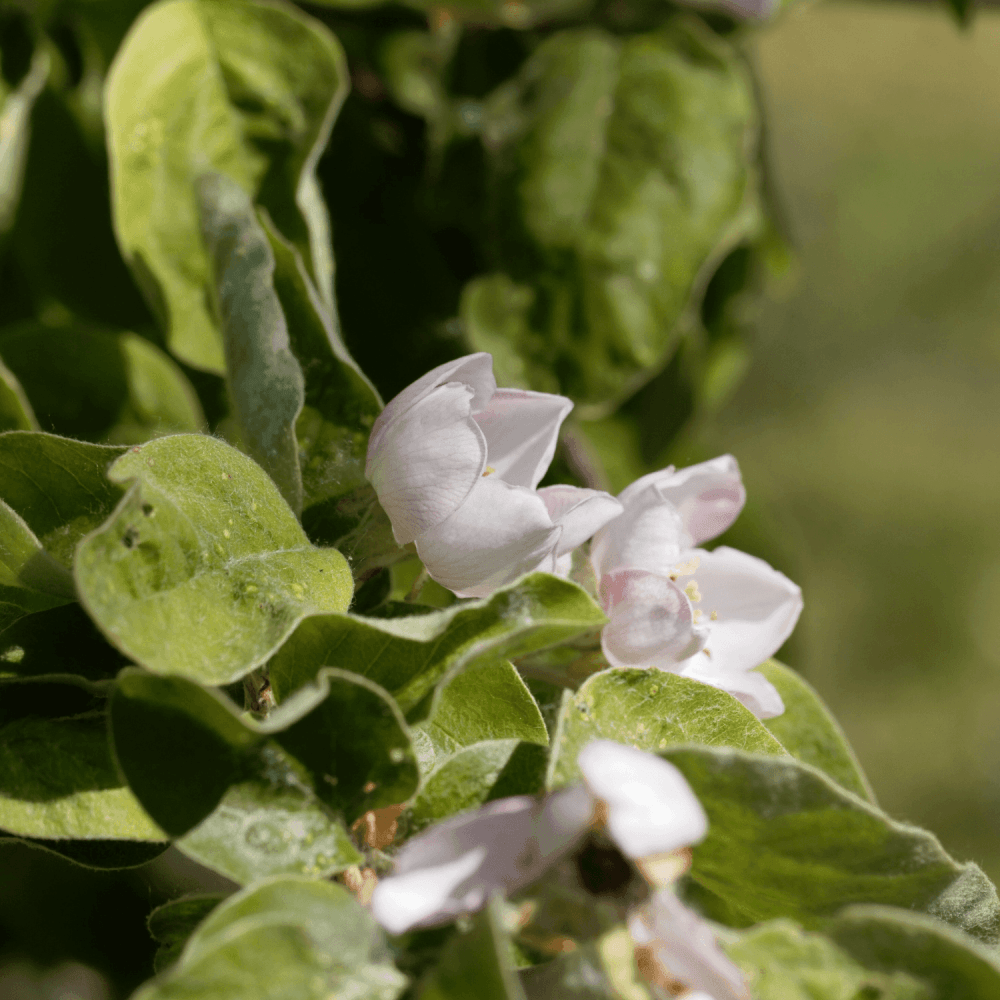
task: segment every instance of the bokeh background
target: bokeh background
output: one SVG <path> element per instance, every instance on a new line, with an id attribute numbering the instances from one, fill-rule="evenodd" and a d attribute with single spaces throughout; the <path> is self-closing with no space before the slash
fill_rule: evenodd
<path id="1" fill-rule="evenodd" d="M 765 110 L 774 199 L 792 252 L 790 265 L 745 320 L 751 348 L 746 376 L 719 411 L 691 425 L 655 462 L 686 464 L 729 450 L 739 458 L 750 498 L 746 512 L 724 541 L 765 557 L 803 586 L 807 608 L 782 657 L 813 681 L 842 722 L 888 812 L 934 830 L 954 856 L 978 862 L 1000 881 L 1000 27 L 1000 12 L 983 9 L 965 31 L 936 3 L 796 5 L 748 43 Z M 147 975 L 153 947 L 142 926 L 151 907 L 190 886 L 191 874 L 170 868 L 170 860 L 124 874 L 88 873 L 38 851 L 9 846 L 0 857 L 0 957 L 25 962 L 0 985 L 0 1000 L 60 995 L 63 1000 L 124 996 Z M 93 966 L 111 981 L 97 985 L 85 970 L 41 973 L 41 966 L 71 959 Z"/>

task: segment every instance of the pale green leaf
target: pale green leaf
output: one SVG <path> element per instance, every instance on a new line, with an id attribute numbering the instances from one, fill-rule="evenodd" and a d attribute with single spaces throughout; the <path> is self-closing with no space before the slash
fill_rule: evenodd
<path id="1" fill-rule="evenodd" d="M 575 758 L 584 745 L 595 739 L 608 739 L 654 753 L 681 744 L 697 744 L 731 747 L 772 755 L 783 755 L 785 750 L 752 713 L 728 693 L 675 674 L 651 669 L 610 669 L 590 677 L 573 696 L 563 703 L 555 735 L 549 782 L 551 787 L 560 787 L 580 780 Z"/>
<path id="2" fill-rule="evenodd" d="M 341 47 L 326 28 L 291 5 L 234 1 L 168 0 L 149 6 L 132 26 L 111 67 L 104 96 L 112 174 L 112 198 L 116 230 L 122 251 L 167 328 L 170 348 L 182 360 L 209 371 L 224 372 L 222 339 L 210 311 L 211 281 L 208 258 L 199 238 L 195 178 L 213 170 L 227 175 L 269 212 L 279 229 L 301 249 L 325 301 L 332 306 L 332 260 L 328 218 L 313 171 L 347 88 L 347 70 Z"/>
<path id="3" fill-rule="evenodd" d="M 482 136 L 491 171 L 500 252 L 497 273 L 472 280 L 463 293 L 461 313 L 471 346 L 494 353 L 498 381 L 552 391 L 552 371 L 558 372 L 558 389 L 594 412 L 632 392 L 659 368 L 677 337 L 678 327 L 716 264 L 735 244 L 760 228 L 753 160 L 758 120 L 749 79 L 731 47 L 697 20 L 678 15 L 656 32 L 619 36 L 589 27 L 556 32 L 540 43 L 514 79 L 502 85 L 486 100 Z"/>
<path id="4" fill-rule="evenodd" d="M 51 66 L 51 57 L 43 46 L 37 46 L 28 71 L 15 90 L 0 94 L 0 209 L 0 233 L 6 233 L 12 226 L 17 213 L 30 140 L 32 107 L 47 82 Z"/>
<path id="5" fill-rule="evenodd" d="M 875 796 L 843 731 L 818 694 L 799 674 L 774 659 L 757 668 L 777 689 L 785 705 L 785 712 L 781 715 L 764 721 L 764 725 L 773 733 L 791 755 L 822 770 L 844 787 L 874 804 Z"/>
<path id="6" fill-rule="evenodd" d="M 455 676 L 472 663 L 488 664 L 552 645 L 604 624 L 606 618 L 584 590 L 558 577 L 537 573 L 496 592 L 489 598 L 455 605 L 446 609 L 399 618 L 376 618 L 342 614 L 307 618 L 269 664 L 271 683 L 279 702 L 313 679 L 322 666 L 334 666 L 364 675 L 391 693 L 413 724 L 432 713 L 430 699 L 424 700 L 443 679 Z"/>
<path id="7" fill-rule="evenodd" d="M 176 435 L 131 448 L 108 472 L 112 482 L 133 485 L 112 516 L 79 546 L 75 569 L 77 588 L 89 614 L 112 643 L 136 661 L 157 673 L 179 674 L 211 685 L 235 680 L 266 660 L 306 615 L 347 609 L 352 593 L 350 570 L 338 551 L 313 548 L 271 479 L 250 459 L 217 439 L 199 435 Z M 197 623 L 197 627 L 178 627 L 178 623 Z"/>
<path id="8" fill-rule="evenodd" d="M 130 332 L 112 333 L 77 325 L 54 327 L 32 322 L 6 329 L 0 336 L 0 354 L 19 380 L 46 430 L 74 437 L 120 444 L 132 444 L 162 433 L 202 430 L 206 423 L 196 394 L 180 368 L 154 344 Z"/>
<path id="9" fill-rule="evenodd" d="M 22 386 L 13 372 L 0 361 L 0 431 L 13 430 L 39 430 L 39 425 L 37 420 Z"/>
<path id="10" fill-rule="evenodd" d="M 955 862 L 931 833 L 893 820 L 816 769 L 791 757 L 763 756 L 726 748 L 690 747 L 663 751 L 663 756 L 681 769 L 709 816 L 708 838 L 694 848 L 693 880 L 717 896 L 747 922 L 787 916 L 814 930 L 846 903 L 867 902 L 898 906 L 935 915 L 990 944 L 1000 939 L 1000 904 L 994 887 L 976 865 Z"/>

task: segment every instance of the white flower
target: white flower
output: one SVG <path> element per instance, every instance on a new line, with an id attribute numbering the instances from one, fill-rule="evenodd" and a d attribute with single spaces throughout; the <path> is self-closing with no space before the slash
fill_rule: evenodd
<path id="1" fill-rule="evenodd" d="M 591 546 L 591 559 L 597 576 L 601 603 L 610 620 L 602 633 L 602 648 L 608 661 L 615 666 L 648 666 L 671 671 L 728 691 L 762 719 L 782 714 L 784 707 L 776 689 L 754 669 L 776 652 L 792 632 L 802 608 L 801 588 L 762 560 L 724 546 L 710 552 L 695 546 L 725 531 L 741 511 L 745 497 L 737 463 L 732 456 L 723 456 L 676 472 L 672 467 L 639 479 L 619 495 L 625 513 L 597 532 Z"/>
<path id="2" fill-rule="evenodd" d="M 397 543 L 413 542 L 431 577 L 461 596 L 483 597 L 519 576 L 536 569 L 555 570 L 556 559 L 570 552 L 623 510 L 620 503 L 607 493 L 564 486 L 536 489 L 554 454 L 560 425 L 574 404 L 557 395 L 496 387 L 490 354 L 478 353 L 441 365 L 391 399 L 372 427 L 365 470 L 391 523 Z"/>
<path id="3" fill-rule="evenodd" d="M 509 895 L 530 884 L 577 843 L 602 808 L 608 833 L 626 856 L 634 858 L 659 855 L 702 840 L 708 828 L 703 809 L 678 769 L 660 758 L 604 739 L 587 744 L 577 759 L 586 784 L 557 791 L 540 801 L 527 796 L 495 800 L 475 811 L 445 820 L 407 842 L 395 857 L 395 872 L 377 884 L 371 902 L 373 915 L 390 932 L 399 933 L 411 927 L 436 925 L 482 908 L 494 891 Z"/>

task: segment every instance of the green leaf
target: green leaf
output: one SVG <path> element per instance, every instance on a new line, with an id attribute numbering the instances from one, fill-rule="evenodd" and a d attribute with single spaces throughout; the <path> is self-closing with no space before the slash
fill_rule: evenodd
<path id="1" fill-rule="evenodd" d="M 299 691 L 275 710 L 261 728 L 270 734 L 310 772 L 318 796 L 349 822 L 368 811 L 410 799 L 419 784 L 419 771 L 405 720 L 391 696 L 377 684 L 357 674 L 327 667 L 318 674 L 316 686 Z"/>
<path id="2" fill-rule="evenodd" d="M 49 53 L 40 45 L 35 51 L 28 71 L 14 90 L 5 94 L 1 93 L 0 116 L 0 233 L 6 233 L 12 226 L 18 207 L 30 139 L 32 106 L 44 87 L 50 72 L 51 58 Z"/>
<path id="3" fill-rule="evenodd" d="M 595 941 L 583 943 L 568 953 L 540 964 L 520 969 L 518 975 L 527 1000 L 649 1000 L 649 993 L 638 981 L 633 941 L 624 927 L 620 926 Z"/>
<path id="4" fill-rule="evenodd" d="M 85 608 L 111 642 L 125 653 L 154 672 L 181 675 L 212 685 L 233 681 L 265 661 L 306 615 L 347 609 L 353 586 L 346 560 L 336 551 L 313 548 L 272 481 L 253 461 L 222 442 L 204 435 L 177 435 L 134 447 L 114 464 L 108 474 L 114 483 L 133 484 L 113 515 L 80 545 L 76 561 L 76 584 Z M 197 622 L 197 628 L 177 628 L 180 622 Z"/>
<path id="5" fill-rule="evenodd" d="M 249 197 L 239 183 L 220 173 L 207 173 L 197 180 L 202 237 L 212 265 L 216 309 L 222 333 L 228 385 L 235 415 L 247 450 L 272 478 L 296 515 L 302 509 L 302 480 L 294 428 L 304 401 L 304 379 L 301 367 L 291 351 L 287 324 L 273 287 L 274 257 Z"/>
<path id="6" fill-rule="evenodd" d="M 414 833 L 436 821 L 459 812 L 473 809 L 495 799 L 518 795 L 536 795 L 544 788 L 547 756 L 542 746 L 513 739 L 502 739 L 477 743 L 460 750 L 449 757 L 428 775 L 407 816 L 409 833 Z"/>
<path id="7" fill-rule="evenodd" d="M 15 375 L 0 361 L 0 431 L 15 430 L 39 430 L 39 425 L 22 386 Z"/>
<path id="8" fill-rule="evenodd" d="M 91 444 L 39 432 L 14 431 L 0 434 L 0 498 L 20 516 L 47 552 L 67 568 L 72 568 L 76 543 L 106 518 L 122 496 L 122 489 L 106 477 L 107 467 L 125 451 L 125 447 Z"/>
<path id="9" fill-rule="evenodd" d="M 728 955 L 747 973 L 752 996 L 757 1000 L 849 1000 L 931 1000 L 917 981 L 894 970 L 874 971 L 871 963 L 860 964 L 826 936 L 805 931 L 791 920 L 781 919 L 757 926 L 743 933 L 725 945 Z"/>
<path id="10" fill-rule="evenodd" d="M 328 218 L 313 170 L 346 92 L 348 78 L 342 49 L 326 28 L 290 5 L 202 0 L 169 0 L 151 5 L 138 18 L 120 48 L 109 73 L 105 94 L 115 226 L 122 251 L 167 328 L 169 348 L 186 363 L 222 374 L 224 370 L 222 340 L 209 308 L 211 285 L 209 261 L 200 240 L 195 184 L 197 177 L 214 169 L 236 181 L 257 204 L 266 207 L 278 228 L 300 248 L 326 304 L 332 306 L 332 264 Z"/>
<path id="11" fill-rule="evenodd" d="M 491 171 L 500 264 L 497 273 L 472 280 L 463 293 L 460 313 L 472 348 L 493 352 L 498 382 L 566 393 L 594 413 L 632 392 L 661 366 L 687 313 L 713 269 L 731 247 L 760 228 L 752 161 L 758 125 L 750 80 L 731 47 L 694 18 L 678 16 L 656 32 L 621 37 L 588 27 L 553 33 L 537 47 L 514 79 L 500 86 L 486 101 L 482 136 Z"/>
<path id="12" fill-rule="evenodd" d="M 11 836 L 0 829 L 0 846 L 22 844 L 70 861 L 82 867 L 103 871 L 141 867 L 165 852 L 170 845 L 168 841 L 91 840 L 49 839 Z"/>
<path id="13" fill-rule="evenodd" d="M 503 930 L 500 900 L 494 898 L 483 912 L 474 917 L 468 930 L 456 934 L 446 945 L 439 962 L 420 985 L 416 1000 L 524 1000 L 524 995 L 512 965 L 508 939 Z"/>
<path id="14" fill-rule="evenodd" d="M 71 842 L 115 840 L 161 842 L 167 838 L 120 780 L 108 745 L 103 701 L 90 686 L 80 683 L 29 680 L 0 682 L 0 829 L 19 837 Z M 95 844 L 98 854 L 103 850 L 100 844 Z"/>
<path id="15" fill-rule="evenodd" d="M 460 749 L 481 741 L 500 740 L 520 740 L 542 746 L 548 746 L 548 735 L 540 709 L 520 675 L 508 661 L 500 660 L 476 669 L 459 674 L 441 689 L 431 717 L 414 728 L 413 737 L 422 771 L 428 772 L 438 763 Z"/>
<path id="16" fill-rule="evenodd" d="M 785 705 L 785 714 L 765 721 L 764 725 L 771 731 L 791 755 L 822 770 L 845 788 L 876 805 L 874 793 L 843 731 L 818 694 L 799 674 L 775 660 L 770 660 L 756 669 L 776 687 Z"/>
<path id="17" fill-rule="evenodd" d="M 0 631 L 0 677 L 41 678 L 56 675 L 70 675 L 93 681 L 112 680 L 126 661 L 119 652 L 107 643 L 78 604 L 72 603 L 24 616 Z"/>
<path id="18" fill-rule="evenodd" d="M 885 904 L 930 913 L 991 944 L 1000 938 L 1000 902 L 994 887 L 976 865 L 956 863 L 929 832 L 892 820 L 873 806 L 839 786 L 821 771 L 790 757 L 767 757 L 730 749 L 691 747 L 664 751 L 663 756 L 681 769 L 709 816 L 709 836 L 694 849 L 693 879 L 751 922 L 785 916 L 813 930 L 845 904 L 857 901 Z"/>
<path id="19" fill-rule="evenodd" d="M 324 664 L 361 673 L 390 692 L 413 724 L 432 713 L 432 704 L 423 701 L 443 679 L 453 677 L 473 662 L 491 663 L 552 645 L 604 624 L 606 618 L 587 593 L 573 583 L 538 572 L 494 593 L 490 598 L 455 605 L 444 610 L 398 618 L 366 618 L 349 614 L 318 616 L 305 620 L 269 664 L 271 683 L 279 702 L 313 679 Z"/>
<path id="20" fill-rule="evenodd" d="M 364 856 L 356 849 L 343 825 L 334 819 L 302 778 L 299 770 L 278 748 L 266 747 L 260 753 L 260 777 L 230 786 L 213 812 L 175 844 L 188 857 L 242 885 L 274 875 L 299 874 L 322 878 L 364 862 Z"/>
<path id="21" fill-rule="evenodd" d="M 220 903 L 199 926 L 186 945 L 177 963 L 135 995 L 137 1000 L 171 1000 L 210 996 L 215 1000 L 243 1000 L 249 996 L 263 1000 L 328 1000 L 332 997 L 355 997 L 359 1000 L 395 1000 L 407 982 L 388 959 L 381 932 L 369 914 L 340 885 L 285 876 L 260 883 Z"/>
<path id="22" fill-rule="evenodd" d="M 72 579 L 65 567 L 46 552 L 38 539 L 21 517 L 5 503 L 0 500 L 0 585 L 6 590 L 10 588 L 22 588 L 69 599 L 75 596 Z"/>
<path id="23" fill-rule="evenodd" d="M 130 332 L 112 333 L 81 326 L 53 327 L 38 323 L 25 323 L 6 329 L 0 336 L 0 355 L 18 378 L 46 430 L 74 437 L 120 444 L 132 444 L 162 433 L 202 430 L 205 421 L 197 395 L 179 367 L 156 346 Z"/>
<path id="24" fill-rule="evenodd" d="M 901 972 L 917 978 L 926 989 L 918 995 L 921 1000 L 991 1000 L 1000 995 L 1000 960 L 995 949 L 988 949 L 968 936 L 922 914 L 874 905 L 857 905 L 844 909 L 828 926 L 827 933 L 857 961 L 869 968 L 897 975 Z"/>
<path id="25" fill-rule="evenodd" d="M 160 973 L 176 961 L 188 939 L 198 925 L 225 897 L 222 893 L 190 895 L 170 901 L 154 909 L 146 920 L 150 935 L 160 945 L 153 959 L 154 972 Z"/>
<path id="26" fill-rule="evenodd" d="M 592 676 L 562 706 L 553 743 L 555 748 L 550 766 L 549 787 L 560 787 L 578 781 L 577 755 L 585 745 L 595 739 L 608 739 L 654 753 L 679 744 L 702 744 L 712 746 L 727 746 L 772 755 L 784 755 L 784 749 L 752 713 L 728 693 L 672 673 L 650 669 L 610 669 Z"/>

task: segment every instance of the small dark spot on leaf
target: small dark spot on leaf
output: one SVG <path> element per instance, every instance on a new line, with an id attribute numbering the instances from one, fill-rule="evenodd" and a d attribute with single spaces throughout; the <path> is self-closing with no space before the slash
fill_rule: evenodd
<path id="1" fill-rule="evenodd" d="M 139 538 L 139 534 L 136 529 L 129 527 L 122 537 L 122 543 L 126 548 L 131 549 L 137 542 Z"/>
<path id="2" fill-rule="evenodd" d="M 154 509 L 153 505 L 149 503 L 144 503 L 142 506 L 142 511 L 145 516 L 148 517 L 152 516 Z"/>

